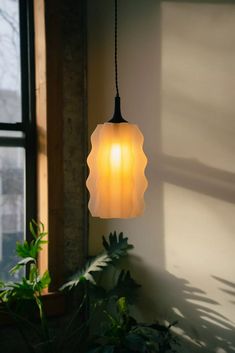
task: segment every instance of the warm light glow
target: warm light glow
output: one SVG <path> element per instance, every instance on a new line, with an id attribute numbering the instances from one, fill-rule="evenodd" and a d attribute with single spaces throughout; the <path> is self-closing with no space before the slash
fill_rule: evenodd
<path id="1" fill-rule="evenodd" d="M 105 123 L 98 125 L 91 137 L 92 150 L 87 159 L 90 172 L 87 182 L 87 186 L 90 192 L 89 208 L 92 215 L 96 217 L 107 218 L 126 218 L 135 217 L 141 214 L 144 209 L 144 201 L 143 196 L 147 186 L 147 181 L 144 172 L 147 161 L 146 157 L 143 151 L 143 137 L 137 126 L 129 123 Z"/>
<path id="2" fill-rule="evenodd" d="M 116 169 L 120 168 L 121 164 L 121 156 L 122 152 L 120 144 L 113 144 L 112 146 L 111 144 L 110 157 L 111 169 Z"/>

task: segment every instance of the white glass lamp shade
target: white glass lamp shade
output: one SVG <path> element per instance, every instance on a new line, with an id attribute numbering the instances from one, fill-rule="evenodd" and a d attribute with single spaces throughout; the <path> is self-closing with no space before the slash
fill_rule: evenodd
<path id="1" fill-rule="evenodd" d="M 136 217 L 143 213 L 144 209 L 144 193 L 147 187 L 147 181 L 144 173 L 147 162 L 147 159 L 143 151 L 143 143 L 144 139 L 142 134 L 136 125 L 128 123 L 112 123 L 108 122 L 97 126 L 91 137 L 92 149 L 87 159 L 87 161 L 90 171 L 86 184 L 90 194 L 89 209 L 93 217 L 108 218 L 129 218 Z"/>

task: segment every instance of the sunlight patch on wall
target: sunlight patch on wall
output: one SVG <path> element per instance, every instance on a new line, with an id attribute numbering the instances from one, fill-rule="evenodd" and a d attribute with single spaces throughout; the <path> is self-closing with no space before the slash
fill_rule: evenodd
<path id="1" fill-rule="evenodd" d="M 235 94 L 235 6 L 231 4 L 218 4 L 198 3 L 162 2 L 162 80 L 163 94 L 162 98 L 163 124 L 163 152 L 168 155 L 180 158 L 197 161 L 208 166 L 235 173 L 234 153 L 235 149 L 235 141 L 234 137 L 235 131 L 234 106 Z"/>
<path id="2" fill-rule="evenodd" d="M 176 293 L 171 295 L 172 309 L 179 318 L 180 325 L 184 332 L 200 344 L 205 343 L 208 349 L 214 352 L 230 351 L 235 344 L 233 334 L 235 327 L 234 304 L 235 283 L 234 278 L 235 260 L 234 256 L 235 242 L 235 165 L 234 161 L 235 149 L 235 106 L 235 8 L 234 4 L 171 2 L 162 2 L 162 153 L 159 173 L 164 183 L 164 221 L 166 269 L 169 274 L 169 289 L 173 285 Z M 216 335 L 221 337 L 221 341 L 217 340 Z M 192 328 L 188 327 L 193 320 Z M 178 299 L 181 292 L 182 299 Z"/>

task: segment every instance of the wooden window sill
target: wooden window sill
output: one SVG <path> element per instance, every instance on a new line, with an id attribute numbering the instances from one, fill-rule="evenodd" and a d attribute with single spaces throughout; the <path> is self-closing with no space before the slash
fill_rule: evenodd
<path id="1" fill-rule="evenodd" d="M 61 316 L 66 313 L 65 312 L 65 296 L 63 293 L 57 292 L 49 292 L 51 293 L 47 293 L 42 296 L 43 300 L 44 308 L 46 315 L 48 318 L 52 317 Z M 6 313 L 4 313 L 0 311 L 0 326 L 14 325 L 14 323 L 11 317 Z"/>

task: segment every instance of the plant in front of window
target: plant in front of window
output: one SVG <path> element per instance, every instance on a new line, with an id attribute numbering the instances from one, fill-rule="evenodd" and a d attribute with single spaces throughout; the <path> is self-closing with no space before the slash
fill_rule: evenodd
<path id="1" fill-rule="evenodd" d="M 47 322 L 43 309 L 42 294 L 44 289 L 48 288 L 51 279 L 48 271 L 45 271 L 43 275 L 40 275 L 37 262 L 38 254 L 42 249 L 42 245 L 46 243 L 45 237 L 47 233 L 44 231 L 44 227 L 42 223 L 38 224 L 33 221 L 30 224 L 30 230 L 32 237 L 31 242 L 27 241 L 17 243 L 16 252 L 20 259 L 18 262 L 10 271 L 13 276 L 24 268 L 24 273 L 26 273 L 26 267 L 28 267 L 28 276 L 23 276 L 19 282 L 9 282 L 5 283 L 0 281 L 0 301 L 2 305 L 2 310 L 7 313 L 14 321 L 27 347 L 29 352 L 35 352 L 34 347 L 31 343 L 28 333 L 32 331 L 37 335 L 36 341 L 40 342 L 43 341 L 50 345 L 49 332 Z M 40 320 L 40 328 L 32 322 L 32 313 L 35 313 L 35 309 L 37 309 Z M 25 331 L 27 328 L 27 334 Z"/>
<path id="2" fill-rule="evenodd" d="M 33 238 L 31 242 L 26 241 L 22 244 L 17 244 L 17 254 L 21 259 L 11 271 L 12 274 L 29 265 L 29 277 L 23 277 L 21 282 L 1 283 L 2 292 L 0 294 L 0 299 L 3 305 L 3 309 L 12 317 L 26 345 L 28 352 L 33 353 L 39 352 L 44 353 L 76 352 L 83 353 L 125 353 L 129 352 L 138 353 L 159 353 L 174 352 L 173 347 L 175 339 L 170 330 L 171 325 L 167 326 L 156 323 L 151 324 L 139 323 L 130 314 L 130 307 L 134 302 L 139 286 L 131 276 L 130 272 L 119 268 L 120 260 L 127 255 L 129 250 L 134 247 L 128 243 L 128 238 L 124 237 L 122 233 L 118 236 L 115 232 L 110 234 L 107 241 L 103 236 L 103 251 L 95 257 L 89 259 L 83 269 L 76 273 L 62 286 L 61 290 L 69 294 L 74 293 L 77 300 L 77 305 L 72 315 L 65 319 L 62 329 L 54 329 L 44 312 L 42 295 L 43 290 L 47 288 L 50 282 L 50 276 L 47 270 L 41 277 L 37 265 L 37 256 L 45 242 L 44 238 L 46 234 L 43 225 L 32 222 L 29 227 Z M 35 319 L 35 307 L 39 315 L 39 324 Z"/>
<path id="3" fill-rule="evenodd" d="M 83 337 L 75 343 L 76 350 L 73 352 L 79 352 L 83 351 L 89 353 L 158 353 L 175 352 L 174 348 L 178 343 L 171 331 L 171 326 L 177 323 L 165 325 L 155 322 L 150 324 L 146 323 L 139 323 L 130 313 L 130 307 L 134 302 L 140 285 L 131 277 L 130 271 L 119 268 L 121 259 L 128 255 L 128 251 L 134 247 L 128 243 L 128 238 L 124 237 L 121 232 L 118 236 L 115 232 L 110 234 L 108 240 L 103 236 L 103 244 L 104 250 L 95 257 L 91 258 L 83 269 L 72 276 L 68 282 L 63 285 L 62 290 L 82 290 L 87 298 L 89 305 L 89 310 L 87 324 L 87 330 L 85 329 Z M 76 324 L 71 331 L 76 335 Z"/>

